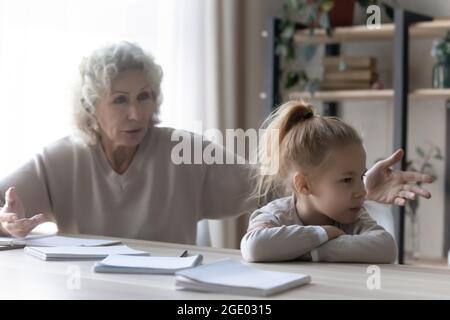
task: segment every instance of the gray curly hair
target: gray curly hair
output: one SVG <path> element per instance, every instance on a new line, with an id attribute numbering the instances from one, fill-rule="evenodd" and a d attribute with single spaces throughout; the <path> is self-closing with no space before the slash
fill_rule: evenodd
<path id="1" fill-rule="evenodd" d="M 99 141 L 99 127 L 94 114 L 95 107 L 99 100 L 101 94 L 108 93 L 111 88 L 111 83 L 119 73 L 131 69 L 143 69 L 151 89 L 151 94 L 157 106 L 150 125 L 158 123 L 159 106 L 162 102 L 161 83 L 163 74 L 162 69 L 159 65 L 155 63 L 153 56 L 143 51 L 140 47 L 135 44 L 124 41 L 97 49 L 90 56 L 83 58 L 80 68 L 80 74 L 81 78 L 75 90 L 74 113 L 74 124 L 77 132 L 88 145 L 96 145 Z"/>

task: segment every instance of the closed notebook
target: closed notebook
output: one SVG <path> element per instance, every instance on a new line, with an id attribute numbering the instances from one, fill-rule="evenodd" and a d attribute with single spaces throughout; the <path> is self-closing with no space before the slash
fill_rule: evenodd
<path id="1" fill-rule="evenodd" d="M 95 272 L 106 273 L 116 273 L 161 274 L 174 274 L 175 272 L 189 268 L 195 267 L 201 263 L 202 259 L 202 255 L 197 255 L 189 257 L 162 257 L 150 256 L 152 257 L 136 256 L 111 255 L 101 261 L 95 263 L 93 269 Z"/>
<path id="2" fill-rule="evenodd" d="M 60 260 L 95 260 L 102 259 L 110 255 L 149 255 L 149 253 L 143 251 L 135 250 L 123 245 L 117 246 L 86 247 L 83 246 L 75 247 L 26 247 L 25 252 L 35 257 L 45 260 L 51 260 L 55 261 Z"/>
<path id="3" fill-rule="evenodd" d="M 177 289 L 240 295 L 263 296 L 267 296 L 287 290 L 311 282 L 311 276 L 303 274 L 268 271 L 249 266 L 229 259 L 225 259 L 214 263 L 204 265 L 191 269 L 180 271 L 176 273 L 176 285 Z"/>
<path id="4" fill-rule="evenodd" d="M 99 239 L 89 239 L 73 237 L 69 237 L 52 235 L 31 235 L 23 239 L 18 239 L 10 237 L 0 237 L 0 245 L 23 245 L 37 247 L 45 247 L 68 246 L 107 246 L 111 245 L 120 244 L 120 241 Z"/>

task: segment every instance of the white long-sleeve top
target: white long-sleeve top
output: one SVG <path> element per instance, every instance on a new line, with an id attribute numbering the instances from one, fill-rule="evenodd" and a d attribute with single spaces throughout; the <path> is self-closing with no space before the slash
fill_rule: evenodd
<path id="1" fill-rule="evenodd" d="M 365 209 L 361 210 L 359 217 L 354 223 L 345 225 L 336 223 L 335 226 L 343 230 L 346 234 L 330 241 L 326 232 L 321 226 L 305 226 L 298 216 L 295 206 L 295 201 L 293 196 L 278 199 L 257 210 L 251 214 L 248 231 L 241 240 L 241 251 L 244 259 L 250 262 L 283 261 L 299 259 L 306 260 L 333 262 L 387 263 L 392 263 L 396 260 L 397 250 L 395 240 L 387 231 L 373 220 Z"/>

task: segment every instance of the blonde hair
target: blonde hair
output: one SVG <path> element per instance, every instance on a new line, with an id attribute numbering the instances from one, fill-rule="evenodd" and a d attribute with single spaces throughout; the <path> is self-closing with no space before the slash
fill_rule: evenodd
<path id="1" fill-rule="evenodd" d="M 98 132 L 99 128 L 97 121 L 94 115 L 95 108 L 102 94 L 109 91 L 112 83 L 119 73 L 131 69 L 139 69 L 143 71 L 150 86 L 152 97 L 156 104 L 156 109 L 152 119 L 150 121 L 152 125 L 158 123 L 159 106 L 162 102 L 161 83 L 163 75 L 162 69 L 155 61 L 152 55 L 146 52 L 139 46 L 129 42 L 123 41 L 99 48 L 83 59 L 80 65 L 80 80 L 75 89 L 74 96 L 74 125 L 79 136 L 89 145 L 96 145 L 99 140 Z"/>
<path id="2" fill-rule="evenodd" d="M 362 139 L 355 129 L 336 117 L 321 116 L 315 113 L 312 106 L 302 101 L 289 101 L 277 108 L 264 122 L 262 126 L 265 130 L 260 141 L 258 153 L 259 164 L 256 176 L 257 182 L 253 195 L 260 199 L 266 199 L 270 196 L 284 194 L 293 190 L 289 178 L 294 169 L 299 168 L 309 171 L 323 166 L 336 145 L 343 145 L 353 143 L 362 143 Z M 267 167 L 272 168 L 276 167 L 275 171 L 268 174 Z"/>

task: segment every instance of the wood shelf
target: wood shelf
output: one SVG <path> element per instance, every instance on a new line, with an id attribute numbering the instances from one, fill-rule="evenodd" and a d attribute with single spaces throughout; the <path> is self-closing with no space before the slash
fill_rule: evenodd
<path id="1" fill-rule="evenodd" d="M 334 28 L 333 37 L 328 37 L 323 29 L 316 29 L 313 37 L 309 37 L 309 30 L 303 30 L 297 31 L 294 37 L 294 41 L 297 43 L 324 43 L 322 44 L 332 43 L 366 41 L 380 41 L 393 39 L 395 25 L 391 23 L 387 24 L 382 24 L 380 29 L 368 29 L 366 25 L 361 25 L 345 27 L 338 27 Z M 412 24 L 409 30 L 411 37 L 415 38 L 438 37 L 443 37 L 447 31 L 450 31 L 450 19 L 441 19 L 428 22 L 421 22 Z"/>
<path id="2" fill-rule="evenodd" d="M 418 89 L 411 92 L 410 95 L 411 98 L 419 99 L 422 98 L 445 98 L 450 99 L 450 89 Z"/>
<path id="3" fill-rule="evenodd" d="M 292 92 L 289 96 L 290 99 L 307 99 L 324 100 L 331 101 L 354 100 L 381 100 L 392 99 L 394 95 L 394 91 L 391 89 L 385 89 L 381 90 L 349 90 L 327 91 L 317 91 L 312 98 L 309 92 Z"/>
<path id="4" fill-rule="evenodd" d="M 321 44 L 346 42 L 355 41 L 364 41 L 385 40 L 392 39 L 394 31 L 394 24 L 383 24 L 380 29 L 369 29 L 364 25 L 345 27 L 338 27 L 334 28 L 332 37 L 328 37 L 324 29 L 316 29 L 312 38 L 309 34 L 309 30 L 298 30 L 294 36 L 294 41 L 297 43 L 316 43 Z"/>
<path id="5" fill-rule="evenodd" d="M 427 22 L 419 22 L 412 25 L 409 30 L 410 34 L 413 38 L 438 37 L 443 37 L 450 29 L 450 19 L 438 19 L 440 20 L 435 20 Z"/>
<path id="6" fill-rule="evenodd" d="M 372 100 L 392 100 L 394 96 L 394 89 L 387 89 L 377 90 L 349 90 L 327 91 L 317 91 L 312 98 L 309 92 L 292 92 L 289 96 L 290 99 L 310 99 L 326 101 L 331 101 Z M 450 89 L 418 89 L 412 91 L 409 95 L 409 97 L 414 99 L 435 98 L 446 98 L 450 99 Z"/>

